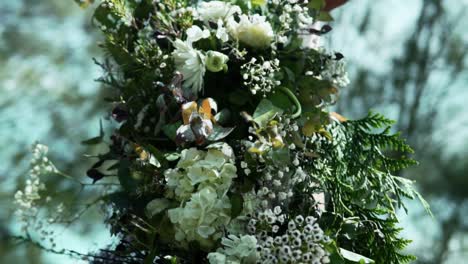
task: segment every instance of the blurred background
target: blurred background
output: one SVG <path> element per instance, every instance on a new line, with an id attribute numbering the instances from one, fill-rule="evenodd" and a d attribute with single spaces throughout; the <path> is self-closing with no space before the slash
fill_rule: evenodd
<path id="1" fill-rule="evenodd" d="M 398 121 L 395 126 L 415 149 L 414 157 L 420 162 L 419 167 L 401 173 L 418 182 L 418 187 L 432 207 L 434 218 L 429 217 L 418 202 L 409 202 L 409 213 L 401 212 L 403 235 L 414 241 L 407 251 L 418 256 L 418 263 L 466 263 L 468 257 L 468 176 L 468 117 L 468 107 L 468 70 L 468 0 L 353 0 L 345 6 L 332 12 L 336 21 L 332 23 L 333 31 L 323 41 L 326 46 L 344 54 L 348 61 L 351 85 L 342 92 L 335 110 L 349 118 L 363 117 L 369 109 L 380 112 Z M 12 202 L 15 190 L 23 186 L 27 177 L 31 146 L 36 140 L 50 146 L 50 157 L 61 170 L 84 179 L 84 174 L 91 161 L 83 154 L 99 151 L 81 146 L 81 140 L 97 135 L 99 128 L 99 120 L 106 117 L 105 91 L 95 80 L 100 76 L 100 70 L 91 59 L 102 57 L 97 44 L 100 36 L 91 23 L 91 10 L 82 10 L 70 0 L 16 0 L 0 2 L 0 161 L 0 263 L 80 263 L 69 258 L 41 251 L 34 246 L 9 239 L 20 233 L 13 212 Z M 85 253 L 106 246 L 112 240 L 99 215 L 100 207 L 95 206 L 86 211 L 80 224 L 67 227 L 56 226 L 58 248 L 66 248 Z M 67 210 L 77 210 L 97 195 L 93 190 L 80 190 L 71 182 L 59 177 L 46 178 L 49 193 L 68 205 Z M 72 201 L 78 197 L 86 203 L 78 205 Z"/>

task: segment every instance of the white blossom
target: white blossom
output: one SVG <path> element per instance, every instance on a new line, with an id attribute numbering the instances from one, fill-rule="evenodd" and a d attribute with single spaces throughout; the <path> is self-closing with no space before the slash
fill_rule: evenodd
<path id="1" fill-rule="evenodd" d="M 232 18 L 228 20 L 228 26 L 230 33 L 233 38 L 238 40 L 242 43 L 254 48 L 267 48 L 271 43 L 274 37 L 274 33 L 271 24 L 267 21 L 265 16 L 254 14 L 253 16 L 241 15 L 239 20 L 241 21 L 237 22 Z"/>
<path id="2" fill-rule="evenodd" d="M 225 42 L 229 40 L 229 35 L 226 28 L 225 29 L 224 24 L 222 20 L 220 18 L 217 23 L 216 37 L 220 40 L 222 41 L 220 42 Z"/>
<path id="3" fill-rule="evenodd" d="M 183 76 L 184 80 L 183 84 L 184 88 L 191 89 L 193 93 L 197 93 L 202 90 L 203 86 L 203 79 L 206 71 L 205 64 L 205 56 L 202 52 L 197 50 L 193 48 L 190 42 L 185 42 L 179 39 L 177 39 L 173 42 L 175 49 L 172 54 L 176 68 Z"/>
<path id="4" fill-rule="evenodd" d="M 211 1 L 209 2 L 202 2 L 197 9 L 198 19 L 205 21 L 216 21 L 219 19 L 225 19 L 231 17 L 235 14 L 240 14 L 241 10 L 239 6 L 228 3 L 221 1 Z"/>
<path id="5" fill-rule="evenodd" d="M 51 161 L 47 158 L 48 150 L 47 146 L 40 144 L 35 144 L 33 147 L 33 157 L 31 161 L 31 168 L 29 173 L 29 177 L 26 181 L 23 189 L 16 192 L 14 196 L 14 203 L 17 205 L 16 212 L 24 226 L 23 229 L 28 228 L 29 226 L 29 222 L 33 220 L 37 213 L 38 209 L 38 203 L 42 198 L 41 194 L 46 188 L 43 182 L 41 181 L 40 176 L 50 174 L 58 173 L 58 171 Z"/>
<path id="6" fill-rule="evenodd" d="M 187 42 L 191 44 L 198 41 L 202 39 L 209 38 L 210 36 L 210 31 L 207 29 L 203 29 L 203 31 L 200 27 L 196 26 L 192 26 L 186 30 L 187 38 Z"/>
<path id="7" fill-rule="evenodd" d="M 230 235 L 227 237 L 222 238 L 221 243 L 223 247 L 217 250 L 217 252 L 211 253 L 208 256 L 209 262 L 210 264 L 241 263 L 256 263 L 258 256 L 256 251 L 257 245 L 257 240 L 254 236 L 248 235 L 244 235 L 239 237 L 234 235 Z"/>

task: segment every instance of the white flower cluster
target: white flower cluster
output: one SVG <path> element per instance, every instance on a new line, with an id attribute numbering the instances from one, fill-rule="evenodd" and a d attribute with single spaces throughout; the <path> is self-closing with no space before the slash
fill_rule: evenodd
<path id="1" fill-rule="evenodd" d="M 16 212 L 24 226 L 23 229 L 28 227 L 28 225 L 36 216 L 38 212 L 38 205 L 37 203 L 41 198 L 40 192 L 45 190 L 45 185 L 41 182 L 40 177 L 42 175 L 57 173 L 58 171 L 47 156 L 48 152 L 48 147 L 41 144 L 35 144 L 32 151 L 33 157 L 31 161 L 31 168 L 29 174 L 29 179 L 27 179 L 23 190 L 19 190 L 16 192 L 14 197 L 16 206 L 18 206 Z"/>
<path id="2" fill-rule="evenodd" d="M 277 80 L 275 75 L 280 71 L 279 64 L 279 60 L 277 59 L 270 61 L 264 61 L 262 58 L 260 62 L 256 58 L 252 58 L 249 62 L 241 66 L 241 72 L 244 80 L 243 84 L 250 89 L 252 94 L 256 94 L 260 92 L 264 94 L 271 92 L 276 87 L 282 83 L 278 80 Z"/>
<path id="3" fill-rule="evenodd" d="M 304 217 L 300 215 L 288 220 L 286 214 L 282 214 L 281 207 L 276 207 L 272 210 L 270 209 L 256 214 L 248 223 L 248 231 L 257 237 L 257 251 L 259 254 L 259 260 L 257 263 L 308 263 L 316 264 L 323 263 L 330 263 L 329 253 L 324 248 L 324 244 L 330 243 L 330 238 L 326 236 L 316 221 L 317 219 L 310 216 Z"/>
<path id="4" fill-rule="evenodd" d="M 338 88 L 343 88 L 349 85 L 350 81 L 348 76 L 348 72 L 346 70 L 346 61 L 343 59 L 331 59 L 331 58 L 326 61 L 324 69 L 317 78 L 330 81 L 332 84 Z M 315 75 L 311 72 L 306 72 L 306 75 Z M 324 52 L 323 48 L 318 51 Z"/>
<path id="5" fill-rule="evenodd" d="M 212 1 L 208 2 L 202 2 L 197 8 L 195 18 L 205 22 L 217 22 L 217 29 L 216 36 L 224 42 L 227 41 L 228 37 L 227 33 L 231 34 L 231 37 L 253 48 L 267 48 L 271 43 L 274 37 L 274 33 L 271 24 L 266 19 L 266 17 L 257 14 L 250 16 L 243 14 L 239 6 L 234 5 L 221 1 Z M 235 14 L 241 15 L 238 22 L 233 18 Z"/>
<path id="6" fill-rule="evenodd" d="M 348 73 L 346 70 L 346 62 L 342 59 L 340 60 L 328 60 L 326 64 L 325 69 L 326 70 L 321 73 L 321 78 L 327 80 L 331 81 L 333 85 L 337 86 L 339 88 L 343 88 L 347 86 L 350 82 L 349 78 L 348 77 Z"/>
<path id="7" fill-rule="evenodd" d="M 212 1 L 208 2 L 203 2 L 193 11 L 195 19 L 205 22 L 203 29 L 195 25 L 186 30 L 187 39 L 183 41 L 177 38 L 173 43 L 175 49 L 172 54 L 176 68 L 184 77 L 184 87 L 193 90 L 191 91 L 195 94 L 203 89 L 203 79 L 207 69 L 213 72 L 218 72 L 222 70 L 227 70 L 228 57 L 224 54 L 214 51 L 208 51 L 208 56 L 203 52 L 193 48 L 192 44 L 202 39 L 210 38 L 213 35 L 223 43 L 227 42 L 230 38 L 252 48 L 257 49 L 268 48 L 272 42 L 275 34 L 270 23 L 266 21 L 266 17 L 257 14 L 250 16 L 241 13 L 240 7 L 221 1 Z M 240 14 L 240 20 L 236 21 L 233 14 Z M 212 29 L 212 24 L 207 22 L 216 23 L 216 28 Z M 265 71 L 271 71 L 271 69 L 265 69 Z"/>
<path id="8" fill-rule="evenodd" d="M 244 146 L 248 149 L 254 146 L 258 149 L 265 150 L 261 153 L 251 153 L 252 157 L 258 162 L 254 164 L 250 164 L 244 161 L 241 162 L 241 167 L 247 176 L 253 171 L 261 173 L 263 177 L 257 179 L 260 187 L 256 194 L 258 200 L 263 208 L 268 208 L 273 205 L 286 203 L 288 199 L 295 195 L 292 191 L 294 185 L 304 182 L 309 175 L 304 171 L 302 166 L 300 166 L 303 153 L 299 151 L 294 143 L 280 146 L 280 148 L 287 148 L 288 156 L 288 164 L 286 165 L 272 156 L 270 151 L 275 149 L 270 144 L 264 140 L 259 139 L 255 142 L 247 141 L 243 141 Z M 293 138 L 299 133 L 299 126 L 296 122 L 285 116 L 278 116 L 276 124 L 272 130 L 275 130 L 277 141 L 283 142 L 285 138 Z M 250 127 L 248 131 L 254 134 L 256 132 L 255 128 Z M 270 134 L 270 139 L 274 136 Z M 268 145 L 267 147 L 262 145 Z"/>
<path id="9" fill-rule="evenodd" d="M 271 0 L 271 4 L 277 7 L 281 7 L 282 13 L 279 17 L 279 20 L 281 24 L 281 34 L 280 31 L 277 35 L 277 41 L 280 43 L 286 43 L 289 39 L 283 34 L 293 29 L 292 26 L 295 22 L 299 29 L 308 27 L 314 22 L 312 17 L 309 14 L 309 9 L 307 6 L 308 1 L 290 0 L 285 1 L 277 0 Z"/>
<path id="10" fill-rule="evenodd" d="M 222 238 L 221 242 L 222 248 L 218 249 L 217 252 L 211 253 L 207 256 L 210 264 L 224 264 L 228 263 L 232 264 L 251 263 L 256 263 L 258 256 L 256 249 L 257 247 L 257 240 L 254 236 L 250 235 L 244 235 L 239 237 L 234 235 L 230 235 L 226 238 Z"/>
<path id="11" fill-rule="evenodd" d="M 232 148 L 223 142 L 222 144 L 208 146 L 208 151 L 202 151 L 194 148 L 183 150 L 181 154 L 181 158 L 175 169 L 166 170 L 165 175 L 168 188 L 173 192 L 166 195 L 172 197 L 181 202 L 181 207 L 168 210 L 170 221 L 175 224 L 176 230 L 176 239 L 179 241 L 198 241 L 203 245 L 207 246 L 223 236 L 223 228 L 230 220 L 230 212 L 231 205 L 227 193 L 232 183 L 232 179 L 237 177 L 237 170 L 234 161 L 234 156 Z"/>

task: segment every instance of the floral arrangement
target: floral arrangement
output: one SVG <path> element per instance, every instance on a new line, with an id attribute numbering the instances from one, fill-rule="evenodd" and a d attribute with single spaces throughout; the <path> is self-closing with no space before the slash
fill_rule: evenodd
<path id="1" fill-rule="evenodd" d="M 106 222 L 120 242 L 108 249 L 91 255 L 78 255 L 96 263 L 338 263 L 404 263 L 414 259 L 400 251 L 410 242 L 398 236 L 396 209 L 404 207 L 403 199 L 419 197 L 409 180 L 393 175 L 416 162 L 405 156 L 413 151 L 397 134 L 390 134 L 391 121 L 374 112 L 359 120 L 349 120 L 329 109 L 349 82 L 342 54 L 306 44 L 304 40 L 307 35 L 324 35 L 332 29 L 327 23 L 331 20 L 324 0 L 270 0 L 204 1 L 172 0 L 103 0 L 96 9 L 93 20 L 106 36 L 101 47 L 106 51 L 107 60 L 97 63 L 105 70 L 101 82 L 113 89 L 111 117 L 115 126 L 107 152 L 100 155 L 87 173 L 93 183 L 81 183 L 104 189 L 100 200 L 106 210 Z M 24 189 L 15 196 L 27 228 L 33 209 L 41 198 L 40 174 L 62 174 L 45 156 L 47 148 L 37 144 L 31 177 Z M 86 144 L 103 144 L 105 136 L 102 130 L 99 136 L 82 142 Z M 93 1 L 80 1 L 83 7 Z M 318 20 L 324 25 L 317 29 Z"/>

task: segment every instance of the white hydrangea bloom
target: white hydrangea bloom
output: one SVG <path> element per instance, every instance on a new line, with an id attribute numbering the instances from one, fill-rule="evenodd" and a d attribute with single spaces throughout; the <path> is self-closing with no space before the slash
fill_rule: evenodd
<path id="1" fill-rule="evenodd" d="M 170 169 L 165 171 L 165 175 L 167 186 L 173 193 L 174 198 L 181 202 L 181 207 L 169 210 L 168 212 L 170 220 L 174 224 L 176 231 L 176 239 L 179 241 L 198 241 L 202 245 L 206 247 L 210 247 L 214 241 L 222 237 L 227 224 L 231 221 L 231 203 L 226 194 L 231 186 L 233 178 L 237 177 L 237 170 L 234 162 L 234 153 L 231 147 L 225 143 L 209 145 L 207 151 L 198 150 L 194 148 L 183 150 L 179 161 L 175 169 Z"/>
<path id="2" fill-rule="evenodd" d="M 265 48 L 269 46 L 273 40 L 274 34 L 271 24 L 267 21 L 265 16 L 254 14 L 253 16 L 241 15 L 239 22 L 236 22 L 233 17 L 228 20 L 228 26 L 230 33 L 233 38 L 238 40 L 243 43 L 254 48 Z"/>
<path id="3" fill-rule="evenodd" d="M 212 1 L 208 2 L 202 2 L 199 6 L 197 10 L 198 15 L 198 19 L 205 21 L 216 21 L 219 19 L 225 19 L 231 17 L 235 14 L 240 14 L 241 10 L 239 6 L 230 4 L 226 2 L 220 1 Z"/>
<path id="4" fill-rule="evenodd" d="M 220 148 L 211 148 L 206 151 L 197 150 L 196 148 L 187 149 L 182 151 L 180 160 L 175 169 L 169 169 L 165 171 L 165 176 L 168 187 L 174 192 L 175 198 L 181 201 L 187 200 L 195 190 L 196 185 L 199 190 L 206 187 L 214 187 L 220 195 L 225 194 L 231 185 L 232 179 L 237 177 L 237 169 L 235 165 L 231 147 L 224 143 Z"/>
<path id="5" fill-rule="evenodd" d="M 219 196 L 214 188 L 210 187 L 207 187 L 200 190 L 199 192 L 192 194 L 191 199 L 182 207 L 169 210 L 168 215 L 171 222 L 175 225 L 176 233 L 175 237 L 177 241 L 198 241 L 202 247 L 211 247 L 213 243 L 223 235 L 223 227 L 227 225 L 230 221 L 231 205 L 227 195 Z"/>
<path id="6" fill-rule="evenodd" d="M 208 259 L 210 264 L 238 263 L 256 263 L 257 258 L 258 258 L 256 250 L 257 244 L 257 240 L 254 236 L 246 235 L 238 237 L 234 235 L 230 235 L 226 238 L 222 238 L 221 244 L 224 246 L 216 252 L 208 254 Z"/>
<path id="7" fill-rule="evenodd" d="M 172 54 L 176 68 L 183 76 L 184 80 L 184 88 L 191 89 L 194 94 L 203 89 L 203 79 L 206 71 L 205 64 L 205 55 L 201 52 L 193 48 L 190 42 L 187 41 L 185 42 L 179 39 L 176 39 L 173 44 L 175 48 Z M 195 29 L 191 40 L 198 38 L 198 34 Z"/>
<path id="8" fill-rule="evenodd" d="M 210 264 L 226 264 L 226 257 L 224 254 L 216 252 L 212 253 L 211 253 L 207 256 Z M 238 262 L 229 262 L 232 264 L 241 264 Z"/>

